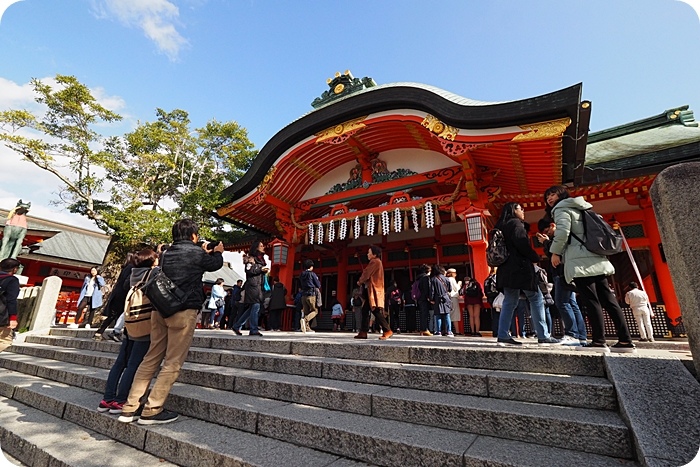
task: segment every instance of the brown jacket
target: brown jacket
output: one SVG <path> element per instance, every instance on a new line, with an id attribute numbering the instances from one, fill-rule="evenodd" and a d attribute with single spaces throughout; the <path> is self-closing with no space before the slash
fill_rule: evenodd
<path id="1" fill-rule="evenodd" d="M 382 262 L 379 258 L 375 258 L 370 261 L 368 265 L 364 270 L 358 282 L 364 284 L 368 287 L 368 291 L 370 306 L 372 309 L 377 308 L 384 308 L 385 299 L 384 294 L 384 274 Z"/>

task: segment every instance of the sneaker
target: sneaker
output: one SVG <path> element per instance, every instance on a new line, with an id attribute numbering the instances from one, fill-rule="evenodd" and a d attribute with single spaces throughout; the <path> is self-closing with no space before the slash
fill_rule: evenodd
<path id="1" fill-rule="evenodd" d="M 112 414 L 121 414 L 123 410 L 122 411 L 124 403 L 121 403 L 114 401 L 111 404 L 111 408 L 109 409 L 109 413 Z"/>
<path id="2" fill-rule="evenodd" d="M 90 324 L 86 324 L 85 327 L 85 329 L 91 329 L 91 328 Z"/>
<path id="3" fill-rule="evenodd" d="M 78 329 L 78 324 L 74 323 L 70 323 L 72 324 L 68 324 L 67 328 L 70 329 Z"/>
<path id="4" fill-rule="evenodd" d="M 159 413 L 155 415 L 149 416 L 142 416 L 138 419 L 137 423 L 140 425 L 145 425 L 164 424 L 176 421 L 179 416 L 177 413 L 166 410 L 164 410 Z"/>
<path id="5" fill-rule="evenodd" d="M 445 337 L 454 337 L 454 333 L 450 332 L 449 332 L 445 334 Z"/>
<path id="6" fill-rule="evenodd" d="M 433 335 L 430 331 L 426 330 L 427 331 L 423 331 L 419 334 L 422 336 L 431 336 Z"/>
<path id="7" fill-rule="evenodd" d="M 611 350 L 622 353 L 636 353 L 636 349 L 635 345 L 631 342 L 627 343 L 623 343 L 617 342 L 616 344 L 611 347 Z"/>
<path id="8" fill-rule="evenodd" d="M 254 336 L 263 337 L 263 334 L 259 332 L 249 332 L 249 336 Z"/>
<path id="9" fill-rule="evenodd" d="M 356 336 L 353 337 L 356 339 L 367 339 L 367 332 L 360 331 Z"/>
<path id="10" fill-rule="evenodd" d="M 549 345 L 557 345 L 561 344 L 561 341 L 557 339 L 550 336 L 551 337 L 549 337 L 545 339 L 538 339 L 538 345 L 548 346 Z"/>
<path id="11" fill-rule="evenodd" d="M 646 338 L 643 338 L 639 339 L 639 342 L 647 342 L 647 339 Z"/>
<path id="12" fill-rule="evenodd" d="M 118 421 L 124 423 L 130 423 L 137 420 L 141 417 L 142 409 L 143 411 L 143 406 L 139 406 L 137 410 L 133 412 L 126 412 L 122 411 L 120 416 L 118 417 Z"/>
<path id="13" fill-rule="evenodd" d="M 300 321 L 300 328 L 301 332 L 305 333 L 307 332 L 307 328 L 306 323 L 304 318 L 301 318 Z"/>
<path id="14" fill-rule="evenodd" d="M 233 332 L 238 336 L 242 336 L 242 334 L 240 330 L 241 329 L 235 329 L 234 327 Z"/>
<path id="15" fill-rule="evenodd" d="M 108 401 L 102 400 L 101 401 L 98 406 L 97 411 L 101 413 L 102 413 L 106 412 L 110 410 L 112 406 L 112 401 Z"/>
<path id="16" fill-rule="evenodd" d="M 560 341 L 561 345 L 574 346 L 579 346 L 581 345 L 580 340 L 568 335 L 564 335 Z"/>
<path id="17" fill-rule="evenodd" d="M 606 343 L 591 342 L 584 345 L 582 345 L 576 348 L 576 350 L 600 352 L 605 354 L 610 353 L 610 350 Z"/>
<path id="18" fill-rule="evenodd" d="M 435 336 L 441 336 L 441 332 L 440 331 L 438 331 L 432 334 Z"/>
<path id="19" fill-rule="evenodd" d="M 103 334 L 97 333 L 93 335 L 93 340 L 98 341 L 108 340 L 106 336 Z"/>
<path id="20" fill-rule="evenodd" d="M 501 346 L 505 346 L 505 344 L 508 344 L 517 346 L 521 346 L 523 344 L 522 343 L 515 340 L 511 337 L 511 338 L 504 339 L 498 338 L 497 341 L 497 345 Z"/>

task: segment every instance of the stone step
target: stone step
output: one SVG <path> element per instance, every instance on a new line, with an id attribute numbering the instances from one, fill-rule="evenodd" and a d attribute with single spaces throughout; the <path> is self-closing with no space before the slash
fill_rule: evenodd
<path id="1" fill-rule="evenodd" d="M 0 439 L 5 452 L 24 465 L 81 466 L 94 465 L 131 467 L 135 465 L 146 466 L 170 466 L 175 465 L 158 457 L 116 441 L 107 436 L 85 428 L 62 418 L 63 414 L 56 416 L 7 397 L 0 397 Z M 3 370 L 2 378 L 11 376 Z M 0 455 L 0 463 L 4 460 Z"/>
<path id="2" fill-rule="evenodd" d="M 105 433 L 117 440 L 181 465 L 303 465 L 356 466 L 360 462 L 388 466 L 425 465 L 456 466 L 486 464 L 496 466 L 527 466 L 583 464 L 594 466 L 637 466 L 633 461 L 523 442 L 405 423 L 287 403 L 181 384 L 175 384 L 166 406 L 183 414 L 177 422 L 168 425 L 143 427 L 136 424 L 121 424 L 113 417 L 93 410 L 100 398 L 99 393 L 0 368 L 0 394 L 47 411 L 62 411 L 64 419 L 101 433 Z M 187 411 L 193 411 L 197 417 L 216 417 L 216 422 L 189 418 Z M 248 417 L 240 417 L 241 410 L 247 412 Z"/>
<path id="3" fill-rule="evenodd" d="M 41 449 L 47 449 L 47 445 L 66 453 L 63 465 L 135 466 L 178 465 L 195 467 L 227 465 L 246 466 L 322 466 L 345 467 L 364 465 L 348 459 L 264 436 L 259 436 L 197 419 L 181 416 L 177 422 L 168 425 L 144 427 L 135 423 L 127 424 L 119 422 L 116 416 L 96 412 L 95 406 L 101 395 L 91 391 L 8 370 L 0 370 L 0 421 L 0 432 L 7 430 L 6 420 L 21 426 L 21 432 L 14 434 L 16 448 L 8 452 L 15 455 L 26 449 L 22 444 L 36 437 Z M 34 460 L 29 465 L 55 465 L 50 463 L 46 464 Z M 173 463 L 163 463 L 159 458 Z"/>
<path id="4" fill-rule="evenodd" d="M 466 368 L 552 374 L 562 374 L 601 377 L 605 377 L 604 356 L 595 353 L 575 351 L 575 347 L 562 346 L 550 347 L 539 347 L 535 344 L 524 345 L 524 349 L 499 348 L 495 342 L 474 343 L 463 340 L 456 341 L 451 339 L 425 341 L 416 335 L 402 335 L 392 338 L 390 342 L 374 340 L 357 341 L 349 334 L 335 334 L 331 341 L 321 333 L 312 336 L 268 334 L 263 338 L 247 337 L 238 337 L 227 331 L 196 331 L 191 347 L 227 350 L 326 357 L 355 360 L 392 362 L 397 363 L 431 365 Z M 51 336 L 90 338 L 92 330 L 51 329 Z M 85 348 L 96 349 L 86 342 Z M 38 336 L 30 336 L 26 339 L 34 339 Z"/>
<path id="5" fill-rule="evenodd" d="M 576 407 L 616 410 L 617 402 L 612 384 L 605 378 L 562 374 L 549 374 L 450 367 L 445 366 L 387 362 L 371 362 L 343 358 L 289 355 L 275 353 L 205 349 L 192 347 L 186 361 L 237 368 L 319 377 L 330 379 L 460 394 L 482 396 Z M 34 337 L 26 342 L 62 347 L 111 352 L 118 351 L 119 344 L 112 342 L 98 342 L 88 339 L 49 337 Z M 109 369 L 112 363 L 104 361 L 84 363 Z M 34 353 L 34 355 L 52 358 L 51 350 L 47 349 L 44 354 Z M 18 348 L 17 352 L 31 352 Z M 61 355 L 56 359 L 65 359 Z M 101 355 L 95 354 L 97 360 Z"/>
<path id="6" fill-rule="evenodd" d="M 405 423 L 419 424 L 469 433 L 525 441 L 533 438 L 545 445 L 583 450 L 608 456 L 631 458 L 633 454 L 628 430 L 616 412 L 564 407 L 487 398 L 354 383 L 301 376 L 232 369 L 187 363 L 188 370 L 194 372 L 215 373 L 224 372 L 221 378 L 229 377 L 230 385 L 210 390 L 221 398 L 231 398 L 231 391 L 268 399 L 295 403 L 319 409 L 333 410 L 336 417 L 342 411 Z M 30 374 L 34 374 L 81 387 L 101 391 L 107 378 L 107 369 L 87 369 L 85 362 L 70 363 L 19 354 L 0 354 L 0 366 Z M 176 410 L 198 416 L 206 411 L 206 406 L 190 411 L 185 400 Z M 57 354 L 83 357 L 89 361 L 93 356 L 64 351 Z M 201 383 L 207 376 L 200 375 L 192 378 L 192 384 Z M 223 403 L 217 412 L 225 412 L 228 406 Z M 199 391 L 204 388 L 184 384 Z M 190 399 L 197 399 L 196 394 L 190 393 Z"/>

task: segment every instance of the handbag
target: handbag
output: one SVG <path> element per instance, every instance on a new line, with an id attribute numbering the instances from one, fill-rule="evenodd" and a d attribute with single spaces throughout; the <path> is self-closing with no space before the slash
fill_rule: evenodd
<path id="1" fill-rule="evenodd" d="M 267 274 L 264 274 L 263 277 L 263 292 L 269 292 L 271 289 L 268 280 L 268 278 Z"/>
<path id="2" fill-rule="evenodd" d="M 215 304 L 217 308 L 220 308 L 224 306 L 225 304 L 224 299 L 222 298 L 218 298 L 215 300 Z"/>
<path id="3" fill-rule="evenodd" d="M 165 275 L 160 267 L 152 272 L 144 288 L 144 292 L 151 302 L 157 311 L 167 318 L 187 308 L 185 304 L 192 291 L 186 292 L 183 291 Z"/>

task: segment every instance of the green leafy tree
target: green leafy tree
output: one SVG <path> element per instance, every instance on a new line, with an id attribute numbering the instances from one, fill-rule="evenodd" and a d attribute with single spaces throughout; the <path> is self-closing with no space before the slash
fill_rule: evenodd
<path id="1" fill-rule="evenodd" d="M 202 235 L 211 240 L 231 237 L 230 229 L 224 228 L 224 224 L 211 216 L 224 188 L 238 179 L 250 166 L 256 154 L 245 130 L 236 123 L 211 121 L 201 128 L 192 128 L 188 113 L 182 110 L 165 111 L 158 108 L 155 122 L 140 123 L 135 130 L 121 137 L 104 137 L 95 130 L 96 126 L 121 120 L 121 116 L 101 106 L 87 88 L 72 76 L 57 75 L 55 88 L 36 79 L 31 81 L 38 102 L 48 110 L 41 117 L 24 110 L 0 111 L 0 140 L 33 164 L 56 175 L 63 185 L 57 204 L 63 205 L 73 212 L 85 215 L 112 236 L 112 261 L 117 262 L 129 250 L 141 243 L 156 244 L 170 241 L 170 228 L 175 220 L 184 217 L 194 218 L 200 225 Z M 243 232 L 234 232 L 232 237 L 241 236 Z"/>

